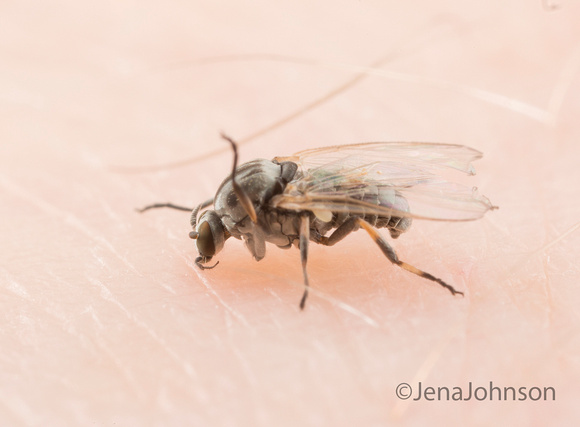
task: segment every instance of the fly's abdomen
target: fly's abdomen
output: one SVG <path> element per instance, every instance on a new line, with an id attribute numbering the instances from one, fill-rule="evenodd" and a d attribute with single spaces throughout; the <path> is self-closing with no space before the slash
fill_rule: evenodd
<path id="1" fill-rule="evenodd" d="M 397 212 L 408 213 L 410 210 L 408 202 L 400 193 L 386 186 L 379 187 L 379 193 L 378 197 L 379 205 L 385 208 L 392 209 Z M 408 230 L 412 223 L 412 219 L 409 217 L 394 214 L 389 216 L 379 216 L 380 222 L 377 220 L 377 227 L 381 227 L 388 228 L 392 238 L 397 238 L 402 233 Z"/>
<path id="2" fill-rule="evenodd" d="M 393 210 L 393 213 L 377 214 L 378 213 L 353 215 L 336 215 L 335 218 L 341 223 L 351 216 L 359 216 L 370 224 L 378 228 L 387 228 L 393 238 L 396 238 L 402 233 L 406 231 L 410 228 L 412 222 L 412 218 L 402 215 L 397 215 L 398 212 L 407 213 L 410 211 L 408 202 L 400 193 L 387 186 L 378 186 L 367 183 L 365 186 L 361 186 L 360 191 L 349 191 L 349 197 L 363 201 L 369 204 L 378 206 Z M 334 224 L 335 227 L 341 224 Z"/>

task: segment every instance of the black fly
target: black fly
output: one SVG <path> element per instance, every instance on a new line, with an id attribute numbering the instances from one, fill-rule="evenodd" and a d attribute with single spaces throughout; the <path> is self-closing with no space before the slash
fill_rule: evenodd
<path id="1" fill-rule="evenodd" d="M 219 187 L 215 197 L 191 209 L 168 203 L 150 205 L 139 211 L 162 207 L 192 211 L 190 222 L 193 230 L 189 235 L 196 243 L 199 254 L 194 263 L 202 269 L 214 268 L 217 264 L 206 266 L 223 247 L 226 240 L 231 237 L 243 240 L 247 248 L 258 262 L 266 255 L 266 242 L 274 244 L 281 248 L 299 247 L 300 251 L 305 288 L 300 304 L 302 310 L 308 295 L 309 284 L 307 270 L 308 246 L 310 241 L 331 247 L 361 227 L 367 232 L 390 261 L 402 268 L 424 278 L 438 283 L 454 294 L 464 294 L 442 280 L 400 260 L 393 249 L 377 229 L 386 228 L 393 239 L 408 230 L 414 218 L 451 221 L 468 221 L 480 218 L 489 210 L 495 208 L 487 198 L 478 194 L 476 188 L 469 188 L 447 181 L 440 176 L 443 171 L 454 169 L 472 175 L 476 173 L 470 163 L 480 158 L 482 153 L 468 147 L 451 144 L 384 142 L 334 146 L 302 151 L 288 157 L 277 157 L 272 160 L 257 159 L 237 166 L 238 156 L 236 143 L 229 136 L 221 136 L 231 144 L 234 155 L 233 171 Z M 212 205 L 215 209 L 199 212 Z"/>

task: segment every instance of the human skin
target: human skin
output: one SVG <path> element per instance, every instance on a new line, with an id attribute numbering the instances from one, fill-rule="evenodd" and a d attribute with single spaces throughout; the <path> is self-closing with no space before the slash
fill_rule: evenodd
<path id="1" fill-rule="evenodd" d="M 579 417 L 580 346 L 578 273 L 580 208 L 578 203 L 580 78 L 580 5 L 574 2 L 549 3 L 496 0 L 489 2 L 332 2 L 253 3 L 231 2 L 136 3 L 44 2 L 33 9 L 22 2 L 0 5 L 4 21 L 0 34 L 0 199 L 2 243 L 0 247 L 0 425 L 368 425 L 563 425 Z M 195 267 L 196 247 L 189 237 L 189 214 L 165 209 L 139 214 L 135 209 L 157 201 L 192 206 L 210 198 L 231 169 L 232 156 L 219 131 L 239 140 L 241 161 L 287 155 L 305 148 L 368 141 L 422 141 L 466 144 L 483 152 L 475 177 L 457 177 L 466 184 L 476 186 L 499 208 L 478 221 L 460 223 L 420 221 L 392 244 L 401 259 L 446 281 L 465 294 L 464 298 L 391 265 L 365 232 L 359 231 L 332 248 L 311 245 L 308 267 L 312 291 L 303 312 L 297 307 L 303 290 L 299 251 L 269 247 L 265 259 L 256 263 L 240 241 L 228 240 L 215 269 L 202 271 Z M 427 387 L 489 387 L 490 380 L 496 387 L 554 387 L 556 401 L 419 401 L 398 399 L 395 393 L 398 383 Z"/>

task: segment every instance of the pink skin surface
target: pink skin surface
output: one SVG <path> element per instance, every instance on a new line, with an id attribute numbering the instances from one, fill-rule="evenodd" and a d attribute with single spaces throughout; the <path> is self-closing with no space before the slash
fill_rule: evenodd
<path id="1" fill-rule="evenodd" d="M 2 213 L 0 255 L 0 425 L 168 425 L 287 426 L 472 425 L 562 425 L 579 418 L 580 328 L 579 244 L 580 123 L 580 3 L 562 0 L 554 11 L 540 1 L 298 2 L 82 2 L 48 1 L 37 3 L 3 2 L 0 35 L 0 209 Z M 267 257 L 257 264 L 239 241 L 227 241 L 216 270 L 198 270 L 186 212 L 159 210 L 140 215 L 134 208 L 165 201 L 192 206 L 211 197 L 231 169 L 231 154 L 218 132 L 224 131 L 240 142 L 241 161 L 285 155 L 307 148 L 364 141 L 422 141 L 470 144 L 486 155 L 475 164 L 478 175 L 464 179 L 501 207 L 478 221 L 465 223 L 415 221 L 411 230 L 392 243 L 402 259 L 441 278 L 466 294 L 454 297 L 441 287 L 391 265 L 363 230 L 332 248 L 311 245 L 309 264 L 312 292 L 303 313 L 297 307 L 303 291 L 299 252 L 268 247 Z M 496 387 L 554 387 L 557 400 L 539 401 L 414 401 L 419 382 L 425 387 L 489 387 L 490 380 Z M 416 391 L 405 401 L 395 395 L 399 383 L 407 383 Z M 316 100 L 316 108 L 298 113 Z M 388 57 L 379 68 L 371 65 Z"/>

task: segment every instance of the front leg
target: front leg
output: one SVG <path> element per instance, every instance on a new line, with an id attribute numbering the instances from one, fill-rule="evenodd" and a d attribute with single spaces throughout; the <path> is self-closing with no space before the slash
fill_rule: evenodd
<path id="1" fill-rule="evenodd" d="M 205 266 L 204 264 L 209 262 L 210 261 L 212 257 L 206 257 L 200 256 L 195 259 L 195 262 L 196 266 L 202 270 L 211 269 L 215 268 L 219 263 L 219 261 L 217 261 L 214 265 L 210 266 Z"/>

